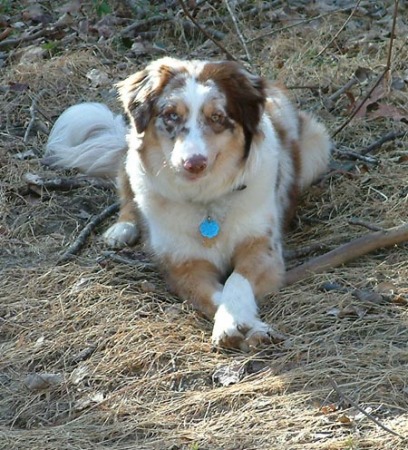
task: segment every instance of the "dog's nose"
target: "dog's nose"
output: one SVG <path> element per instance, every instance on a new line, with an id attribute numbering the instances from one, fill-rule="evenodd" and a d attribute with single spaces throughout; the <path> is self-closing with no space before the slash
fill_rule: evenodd
<path id="1" fill-rule="evenodd" d="M 183 161 L 183 166 L 185 170 L 193 174 L 197 174 L 202 172 L 206 169 L 207 165 L 207 159 L 205 156 L 201 155 L 193 155 L 193 156 Z"/>

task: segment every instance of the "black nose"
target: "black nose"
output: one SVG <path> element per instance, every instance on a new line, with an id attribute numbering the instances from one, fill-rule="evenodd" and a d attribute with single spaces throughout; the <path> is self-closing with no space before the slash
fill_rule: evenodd
<path id="1" fill-rule="evenodd" d="M 183 161 L 183 166 L 185 170 L 193 174 L 197 174 L 204 171 L 206 169 L 207 165 L 207 159 L 205 156 L 201 155 L 193 155 L 193 156 Z"/>

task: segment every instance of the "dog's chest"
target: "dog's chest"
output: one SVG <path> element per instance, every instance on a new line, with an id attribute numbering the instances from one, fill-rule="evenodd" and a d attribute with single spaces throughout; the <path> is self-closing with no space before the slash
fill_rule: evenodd
<path id="1" fill-rule="evenodd" d="M 170 256 L 173 261 L 183 261 L 191 259 L 206 259 L 222 269 L 228 267 L 234 250 L 239 243 L 250 237 L 264 234 L 269 225 L 269 219 L 273 213 L 273 202 L 255 206 L 249 196 L 239 192 L 235 192 L 220 201 L 207 204 L 199 204 L 174 202 L 153 196 L 145 200 L 142 210 L 148 225 L 150 242 L 153 251 L 159 256 Z M 248 206 L 252 203 L 252 208 Z"/>

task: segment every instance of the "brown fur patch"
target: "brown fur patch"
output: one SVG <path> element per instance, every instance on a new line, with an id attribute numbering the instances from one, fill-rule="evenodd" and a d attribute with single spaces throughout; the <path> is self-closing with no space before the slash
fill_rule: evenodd
<path id="1" fill-rule="evenodd" d="M 240 274 L 250 282 L 256 297 L 261 297 L 271 292 L 278 290 L 282 286 L 284 271 L 284 267 L 282 259 L 273 247 L 272 240 L 269 236 L 248 239 L 236 247 L 233 257 L 233 261 L 234 271 Z"/>
<path id="2" fill-rule="evenodd" d="M 245 149 L 247 154 L 251 145 L 252 137 L 257 131 L 259 123 L 265 102 L 265 85 L 263 79 L 257 76 L 252 75 L 235 62 L 228 61 L 219 63 L 207 63 L 198 77 L 198 81 L 204 83 L 212 80 L 226 96 L 227 100 L 227 113 L 233 120 L 237 122 L 243 127 L 245 138 Z"/>
<path id="3" fill-rule="evenodd" d="M 288 134 L 287 127 L 280 117 L 279 111 L 280 109 L 278 105 L 272 100 L 267 102 L 265 109 L 271 121 L 278 136 L 284 151 L 289 152 L 291 158 L 294 175 L 294 180 L 288 191 L 288 205 L 284 213 L 284 227 L 287 228 L 295 215 L 299 194 L 300 192 L 299 181 L 301 170 L 301 159 L 300 144 L 298 140 L 290 139 Z M 298 121 L 296 125 L 299 130 L 299 137 L 301 133 L 301 128 L 304 118 L 296 116 Z M 281 168 L 279 168 L 276 183 L 276 189 L 279 189 L 281 178 Z M 274 89 L 278 89 L 284 93 L 286 91 L 280 86 L 273 85 Z"/>
<path id="4" fill-rule="evenodd" d="M 128 174 L 126 172 L 123 163 L 120 167 L 118 175 L 118 192 L 120 200 L 120 207 L 119 216 L 117 222 L 130 222 L 138 225 L 139 219 L 139 213 L 136 205 L 134 201 L 134 195 L 130 185 Z"/>
<path id="5" fill-rule="evenodd" d="M 184 263 L 174 264 L 170 257 L 164 257 L 163 261 L 166 272 L 168 285 L 170 290 L 182 298 L 187 299 L 193 306 L 207 317 L 212 319 L 216 311 L 216 307 L 213 302 L 212 298 L 215 293 L 222 290 L 221 279 L 221 275 L 218 269 L 211 263 L 205 260 L 192 260 Z"/>

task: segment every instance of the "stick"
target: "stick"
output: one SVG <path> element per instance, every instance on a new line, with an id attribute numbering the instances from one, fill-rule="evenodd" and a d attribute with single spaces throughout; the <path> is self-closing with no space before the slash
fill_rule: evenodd
<path id="1" fill-rule="evenodd" d="M 374 91 L 381 82 L 389 73 L 391 69 L 391 61 L 393 44 L 395 36 L 396 21 L 398 12 L 398 6 L 399 0 L 395 0 L 394 5 L 393 19 L 390 39 L 386 66 L 382 74 L 378 78 L 366 96 L 362 100 L 354 109 L 350 115 L 344 123 L 335 131 L 331 137 L 333 138 L 347 126 L 352 120 L 367 101 L 370 97 Z"/>
<path id="2" fill-rule="evenodd" d="M 360 152 L 363 156 L 374 151 L 381 147 L 384 143 L 400 138 L 404 137 L 408 132 L 407 131 L 404 131 L 400 132 L 391 132 L 387 134 Z"/>
<path id="3" fill-rule="evenodd" d="M 354 225 L 361 226 L 366 228 L 372 231 L 384 231 L 384 228 L 378 226 L 369 222 L 356 218 L 350 218 L 348 221 L 349 224 Z"/>
<path id="4" fill-rule="evenodd" d="M 69 260 L 80 251 L 85 244 L 87 239 L 95 228 L 102 222 L 107 218 L 112 215 L 119 211 L 119 203 L 114 203 L 106 208 L 100 213 L 92 218 L 80 233 L 76 239 L 61 256 L 58 262 L 61 263 L 65 262 Z"/>
<path id="5" fill-rule="evenodd" d="M 374 158 L 374 157 L 362 155 L 361 153 L 355 152 L 351 150 L 334 149 L 334 153 L 335 153 L 340 157 L 362 161 L 368 164 L 378 164 L 378 159 Z"/>
<path id="6" fill-rule="evenodd" d="M 38 103 L 41 97 L 46 93 L 48 93 L 48 89 L 43 89 L 33 98 L 32 103 L 29 109 L 31 118 L 24 135 L 23 142 L 26 144 L 28 140 L 29 135 L 31 132 L 32 127 L 34 126 L 35 122 L 37 119 Z"/>
<path id="7" fill-rule="evenodd" d="M 318 243 L 302 247 L 295 249 L 288 249 L 284 250 L 284 259 L 287 260 L 291 260 L 306 256 L 307 255 L 314 252 L 325 249 L 327 246 L 324 244 Z"/>
<path id="8" fill-rule="evenodd" d="M 134 22 L 120 31 L 120 36 L 123 36 L 129 33 L 133 32 L 144 31 L 148 29 L 152 26 L 174 20 L 170 15 L 156 15 L 147 19 L 139 20 Z"/>
<path id="9" fill-rule="evenodd" d="M 29 35 L 25 35 L 19 38 L 14 38 L 6 39 L 2 41 L 0 41 L 0 50 L 4 48 L 11 47 L 15 47 L 25 42 L 28 42 L 44 36 L 51 32 L 51 30 L 45 29 L 41 29 Z"/>
<path id="10" fill-rule="evenodd" d="M 250 64 L 252 64 L 252 59 L 245 41 L 245 39 L 239 27 L 239 25 L 233 9 L 230 4 L 228 0 L 224 0 L 224 2 L 229 13 L 231 17 L 236 31 L 239 39 L 241 42 L 243 47 L 246 54 L 247 59 Z"/>
<path id="11" fill-rule="evenodd" d="M 248 43 L 252 43 L 255 41 L 272 35 L 301 25 L 309 23 L 315 20 L 317 20 L 336 13 L 346 11 L 350 9 L 350 7 L 346 7 L 344 8 L 340 8 L 336 10 L 321 14 L 317 16 L 300 21 L 290 25 L 269 31 L 261 35 L 256 37 L 249 40 Z"/>
<path id="12" fill-rule="evenodd" d="M 329 97 L 328 98 L 325 102 L 326 106 L 329 110 L 332 110 L 335 101 L 346 92 L 353 86 L 359 82 L 358 78 L 354 75 L 345 85 L 340 88 Z"/>
<path id="13" fill-rule="evenodd" d="M 48 190 L 53 190 L 68 191 L 79 188 L 91 186 L 104 189 L 114 189 L 114 183 L 110 181 L 95 177 L 85 176 L 70 177 L 64 178 L 58 177 L 50 179 L 45 179 L 35 174 L 27 173 L 23 177 L 29 186 L 33 186 Z"/>
<path id="14" fill-rule="evenodd" d="M 218 41 L 211 36 L 196 20 L 190 13 L 187 8 L 183 0 L 178 0 L 179 3 L 185 14 L 197 28 L 201 33 L 202 33 L 210 40 L 222 51 L 226 54 L 227 58 L 234 61 L 238 60 Z"/>
<path id="15" fill-rule="evenodd" d="M 380 231 L 357 238 L 327 253 L 312 259 L 288 271 L 285 278 L 285 285 L 289 285 L 301 280 L 310 275 L 320 273 L 328 269 L 334 268 L 359 257 L 378 249 L 385 248 L 403 243 L 408 241 L 408 223 L 387 230 Z"/>
<path id="16" fill-rule="evenodd" d="M 385 431 L 391 434 L 404 440 L 407 438 L 389 428 L 381 423 L 381 422 L 366 411 L 355 402 L 348 396 L 341 391 L 338 385 L 335 380 L 330 377 L 328 378 L 331 383 L 333 388 L 339 396 L 368 418 Z"/>
<path id="17" fill-rule="evenodd" d="M 320 57 L 332 44 L 337 38 L 344 29 L 353 16 L 356 11 L 358 7 L 361 2 L 361 0 L 358 0 L 352 11 L 349 16 L 346 20 L 342 26 L 335 35 L 325 47 L 318 53 L 317 57 Z"/>

